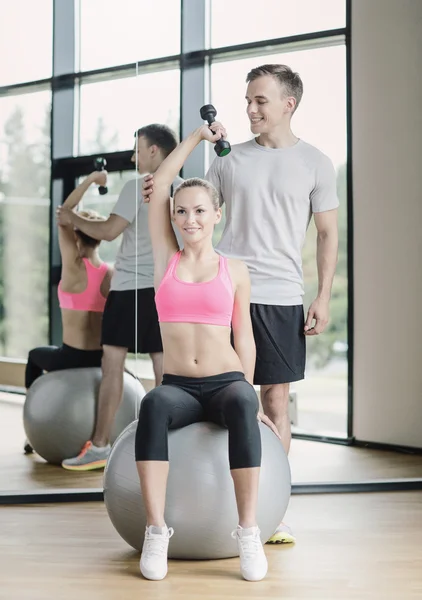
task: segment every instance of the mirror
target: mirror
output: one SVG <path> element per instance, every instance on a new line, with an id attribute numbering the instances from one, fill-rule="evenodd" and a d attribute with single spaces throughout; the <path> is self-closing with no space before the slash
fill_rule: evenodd
<path id="1" fill-rule="evenodd" d="M 86 192 L 80 206 L 109 216 L 126 182 L 139 176 L 129 162 L 135 130 L 150 123 L 164 123 L 184 137 L 199 120 L 199 106 L 211 101 L 218 109 L 218 118 L 226 125 L 232 145 L 252 138 L 245 112 L 245 77 L 250 69 L 264 63 L 287 63 L 300 73 L 306 90 L 292 124 L 295 135 L 322 150 L 331 160 L 336 171 L 339 208 L 339 258 L 332 291 L 330 323 L 322 335 L 307 339 L 307 378 L 291 385 L 290 414 L 294 437 L 289 456 L 294 484 L 326 482 L 360 482 L 370 480 L 416 478 L 422 477 L 422 459 L 414 442 L 406 449 L 404 442 L 379 443 L 373 431 L 368 434 L 366 447 L 348 445 L 356 433 L 352 428 L 353 347 L 350 335 L 361 325 L 362 309 L 353 325 L 349 320 L 354 297 L 350 255 L 353 223 L 347 208 L 351 206 L 350 134 L 358 128 L 356 118 L 352 129 L 346 36 L 345 2 L 330 3 L 331 10 L 314 12 L 306 26 L 286 21 L 282 32 L 272 30 L 281 9 L 279 1 L 269 2 L 275 18 L 237 26 L 237 2 L 211 1 L 211 14 L 212 48 L 192 46 L 182 39 L 180 2 L 166 0 L 167 19 L 158 37 L 152 29 L 142 40 L 136 24 L 147 17 L 151 23 L 159 19 L 157 4 L 133 1 L 131 17 L 100 0 L 83 3 L 71 47 L 57 29 L 54 36 L 56 57 L 69 56 L 68 65 L 74 63 L 78 27 L 81 35 L 80 72 L 67 67 L 53 74 L 51 49 L 39 47 L 39 39 L 52 45 L 52 0 L 43 0 L 37 20 L 46 29 L 33 46 L 36 51 L 30 73 L 26 64 L 0 65 L 0 455 L 0 492 L 102 487 L 102 471 L 72 473 L 44 462 L 37 454 L 23 455 L 25 436 L 22 424 L 25 366 L 29 349 L 61 340 L 60 313 L 50 298 L 56 295 L 60 261 L 54 217 L 55 209 L 92 170 L 94 157 L 108 156 L 108 194 L 100 195 L 94 185 Z M 316 230 L 312 219 L 303 248 L 304 300 L 305 312 L 317 293 Z M 127 356 L 126 365 L 140 380 L 146 392 L 154 386 L 154 369 L 148 355 Z M 207 149 L 185 168 L 185 176 L 204 176 L 215 154 Z M 121 241 L 120 235 L 111 242 L 100 243 L 100 258 L 112 265 Z M 285 46 L 283 39 L 265 48 L 262 41 L 276 37 L 309 34 L 301 47 Z M 67 90 L 51 90 L 64 73 L 68 84 Z M 218 244 L 224 228 L 224 219 L 215 229 L 214 244 Z M 92 36 L 89 24 L 95 14 L 97 38 Z M 203 51 L 204 65 L 199 58 L 190 51 Z M 252 43 L 248 48 L 227 45 Z M 311 7 L 312 1 L 302 1 L 303 7 Z M 15 35 L 12 24 L 7 35 Z M 328 31 L 323 39 L 317 32 Z M 116 40 L 111 53 L 110 39 Z M 68 18 L 68 28 L 75 20 Z M 79 110 L 74 110 L 78 98 Z"/>

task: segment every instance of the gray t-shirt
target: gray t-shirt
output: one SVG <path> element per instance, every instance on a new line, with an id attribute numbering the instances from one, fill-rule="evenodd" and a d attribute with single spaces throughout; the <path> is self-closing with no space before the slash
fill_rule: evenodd
<path id="1" fill-rule="evenodd" d="M 301 252 L 312 213 L 322 212 L 337 208 L 339 204 L 336 189 L 336 174 L 331 160 L 315 147 L 300 140 L 292 147 L 276 149 L 261 146 L 254 139 L 244 143 L 234 145 L 230 154 L 223 158 L 216 157 L 205 177 L 215 186 L 226 205 L 226 222 L 224 232 L 216 250 L 226 256 L 241 259 L 248 267 L 251 279 L 251 302 L 272 305 L 302 305 L 304 291 Z"/>
<path id="2" fill-rule="evenodd" d="M 148 205 L 143 202 L 142 190 L 143 178 L 137 178 L 126 183 L 111 213 L 125 218 L 129 223 L 123 233 L 121 245 L 116 257 L 110 290 L 119 291 L 150 288 L 154 288 L 154 268 L 152 248 L 148 225 Z M 174 190 L 184 180 L 177 176 L 173 183 Z"/>

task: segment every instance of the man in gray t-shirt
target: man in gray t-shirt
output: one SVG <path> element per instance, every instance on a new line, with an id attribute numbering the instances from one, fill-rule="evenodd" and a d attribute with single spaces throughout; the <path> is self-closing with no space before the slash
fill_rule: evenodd
<path id="1" fill-rule="evenodd" d="M 62 465 L 68 470 L 84 470 L 104 467 L 110 451 L 109 438 L 113 421 L 122 397 L 124 368 L 127 352 L 150 353 L 157 386 L 162 380 L 162 344 L 155 302 L 152 247 L 148 227 L 148 205 L 144 203 L 141 191 L 143 180 L 138 178 L 128 182 L 124 187 L 107 221 L 101 222 L 89 221 L 72 212 L 65 213 L 72 225 L 95 239 L 112 240 L 122 234 L 122 242 L 116 258 L 114 272 L 102 320 L 102 336 L 103 354 L 102 365 L 103 375 L 100 387 L 96 426 L 92 439 L 78 457 L 64 460 Z M 139 129 L 132 162 L 136 162 L 140 174 L 153 173 L 177 144 L 176 136 L 166 125 L 152 124 Z M 176 187 L 183 180 L 177 177 L 172 187 Z"/>
<path id="2" fill-rule="evenodd" d="M 330 293 L 337 260 L 338 245 L 336 175 L 331 161 L 316 148 L 297 138 L 291 131 L 290 120 L 302 97 L 303 86 L 299 75 L 284 65 L 264 65 L 251 71 L 247 77 L 247 112 L 255 139 L 233 146 L 229 156 L 215 159 L 206 177 L 217 189 L 226 207 L 226 224 L 218 249 L 222 254 L 243 260 L 248 266 L 251 279 L 251 314 L 257 353 L 254 383 L 261 385 L 261 400 L 265 412 L 276 425 L 280 433 L 285 449 L 289 450 L 291 434 L 288 411 L 289 384 L 304 378 L 305 360 L 305 336 L 321 334 L 328 322 Z M 317 259 L 319 284 L 318 295 L 310 307 L 305 322 L 303 310 L 303 281 L 301 252 L 309 222 L 313 215 L 317 230 Z"/>
<path id="3" fill-rule="evenodd" d="M 254 140 L 233 146 L 229 156 L 215 159 L 206 177 L 215 186 L 226 205 L 226 224 L 218 249 L 222 254 L 243 260 L 248 266 L 251 279 L 251 316 L 256 346 L 256 362 L 254 383 L 261 385 L 261 399 L 264 412 L 277 425 L 286 453 L 290 448 L 289 387 L 291 382 L 303 379 L 306 355 L 305 336 L 321 334 L 328 322 L 330 293 L 336 265 L 338 244 L 336 176 L 331 161 L 316 148 L 297 138 L 291 131 L 291 118 L 302 97 L 303 85 L 299 75 L 284 65 L 263 65 L 252 70 L 247 77 L 247 111 Z M 311 305 L 305 322 L 303 308 L 303 280 L 301 252 L 309 222 L 313 214 L 317 231 L 318 296 Z M 282 523 L 269 541 L 274 543 L 295 541 L 289 529 Z"/>

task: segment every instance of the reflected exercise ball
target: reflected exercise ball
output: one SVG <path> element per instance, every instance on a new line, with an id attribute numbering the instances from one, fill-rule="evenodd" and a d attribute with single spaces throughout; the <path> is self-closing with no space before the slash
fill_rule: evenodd
<path id="1" fill-rule="evenodd" d="M 77 368 L 50 372 L 39 377 L 28 390 L 24 406 L 23 417 L 25 433 L 33 449 L 49 463 L 60 464 L 64 460 L 78 455 L 86 441 L 92 438 L 95 424 L 99 389 L 102 377 L 101 368 Z M 138 418 L 140 404 L 145 392 L 139 380 L 125 371 L 124 375 L 123 398 L 116 415 L 111 434 L 111 443 L 115 441 L 118 436 L 130 423 Z"/>

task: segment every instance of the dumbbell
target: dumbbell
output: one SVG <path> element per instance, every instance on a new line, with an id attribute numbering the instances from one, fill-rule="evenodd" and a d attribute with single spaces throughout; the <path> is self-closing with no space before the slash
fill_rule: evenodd
<path id="1" fill-rule="evenodd" d="M 204 106 L 200 110 L 200 115 L 203 120 L 208 122 L 209 126 L 215 121 L 215 117 L 217 113 L 216 109 L 213 105 L 209 104 Z M 214 149 L 218 157 L 223 157 L 229 154 L 231 150 L 230 144 L 227 140 L 221 139 L 216 142 Z"/>
<path id="2" fill-rule="evenodd" d="M 94 161 L 94 168 L 95 170 L 100 172 L 104 170 L 107 164 L 106 159 L 102 157 L 97 157 Z M 108 193 L 108 188 L 105 186 L 99 186 L 98 190 L 100 195 L 103 195 Z"/>

